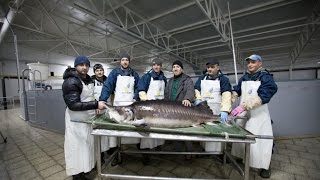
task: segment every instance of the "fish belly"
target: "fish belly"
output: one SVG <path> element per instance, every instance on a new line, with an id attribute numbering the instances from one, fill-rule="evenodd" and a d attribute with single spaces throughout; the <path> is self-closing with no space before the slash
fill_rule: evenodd
<path id="1" fill-rule="evenodd" d="M 145 117 L 144 120 L 147 126 L 153 127 L 168 128 L 180 128 L 194 126 L 192 125 L 197 124 L 197 122 L 191 120 L 175 119 L 159 118 L 155 118 Z"/>

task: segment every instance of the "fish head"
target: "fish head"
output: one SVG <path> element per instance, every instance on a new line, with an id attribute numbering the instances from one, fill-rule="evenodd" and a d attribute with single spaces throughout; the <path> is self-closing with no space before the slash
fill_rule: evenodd
<path id="1" fill-rule="evenodd" d="M 124 124 L 131 124 L 129 123 L 133 120 L 133 116 L 134 114 L 131 107 L 129 106 L 112 106 L 106 105 L 107 107 L 106 116 L 113 121 L 117 123 Z"/>

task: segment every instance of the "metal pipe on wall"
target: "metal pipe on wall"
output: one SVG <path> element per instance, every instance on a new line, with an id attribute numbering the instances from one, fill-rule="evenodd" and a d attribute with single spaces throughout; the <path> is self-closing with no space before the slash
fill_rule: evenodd
<path id="1" fill-rule="evenodd" d="M 230 13 L 229 2 L 228 3 L 228 10 L 229 14 L 230 30 L 231 42 L 232 46 L 233 58 L 234 62 L 234 66 L 235 76 L 236 84 L 238 84 L 237 68 L 236 61 L 236 55 L 234 44 L 233 33 L 232 28 L 231 17 Z"/>
<path id="2" fill-rule="evenodd" d="M 6 93 L 5 78 L 2 78 L 2 92 L 4 99 L 3 100 L 4 110 L 8 109 L 7 108 Z"/>
<path id="3" fill-rule="evenodd" d="M 32 70 L 30 69 L 24 69 L 22 72 L 22 86 L 23 84 L 22 89 L 24 101 L 25 118 L 26 121 L 29 121 L 28 114 L 27 98 L 26 88 L 25 86 L 25 82 L 24 80 L 26 76 L 24 75 L 27 70 L 28 72 Z M 28 78 L 27 79 L 28 81 Z"/>

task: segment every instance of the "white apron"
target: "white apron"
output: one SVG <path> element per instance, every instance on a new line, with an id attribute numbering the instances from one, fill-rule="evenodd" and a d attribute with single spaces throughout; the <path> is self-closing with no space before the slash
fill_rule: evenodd
<path id="1" fill-rule="evenodd" d="M 151 78 L 151 79 L 147 93 L 148 99 L 149 100 L 164 99 L 164 95 L 165 83 L 163 80 L 153 80 L 153 78 Z M 163 145 L 165 142 L 165 140 L 161 139 L 143 139 L 142 137 L 140 144 L 140 148 L 144 149 L 145 148 L 149 148 L 151 149 L 160 145 Z"/>
<path id="2" fill-rule="evenodd" d="M 218 115 L 220 114 L 221 104 L 221 97 L 220 82 L 217 78 L 217 80 L 206 80 L 206 76 L 203 81 L 202 79 L 201 82 L 201 96 L 203 101 L 205 100 L 210 108 L 213 112 L 213 115 Z M 218 142 L 200 142 L 200 143 L 205 150 L 206 151 L 222 152 L 222 147 L 223 149 L 222 143 Z"/>
<path id="3" fill-rule="evenodd" d="M 67 108 L 65 114 L 65 138 L 64 147 L 66 166 L 66 174 L 69 176 L 78 174 L 82 172 L 86 173 L 90 171 L 94 168 L 95 163 L 94 150 L 94 138 L 91 134 L 92 129 L 90 124 L 73 122 L 69 120 L 83 121 L 87 120 L 95 116 L 95 110 L 77 111 L 73 111 Z M 94 100 L 94 84 L 85 85 L 82 81 L 83 87 L 82 92 L 80 96 L 82 102 L 88 102 Z"/>
<path id="4" fill-rule="evenodd" d="M 249 119 L 248 121 L 238 119 L 237 124 L 243 127 L 247 130 L 256 135 L 268 135 L 272 136 L 273 134 L 271 123 L 271 120 L 267 104 L 264 104 L 260 106 L 252 109 L 253 110 L 248 111 Z M 272 151 L 273 141 L 272 139 L 256 139 L 256 143 L 250 145 L 250 167 L 268 169 L 270 164 Z M 243 81 L 241 88 L 242 95 L 241 96 L 241 103 L 246 101 L 246 99 L 258 96 L 257 91 L 262 82 L 259 81 Z M 237 157 L 244 158 L 244 153 L 245 151 L 244 144 L 234 143 L 232 147 L 231 153 Z"/>
<path id="5" fill-rule="evenodd" d="M 100 97 L 103 86 L 103 83 L 102 83 L 95 79 L 94 95 L 96 100 L 99 101 L 99 97 Z M 101 152 L 104 152 L 108 150 L 109 148 L 109 143 L 108 141 L 109 137 L 107 136 L 101 136 Z M 111 105 L 111 101 L 110 98 L 111 100 L 110 96 L 107 101 L 107 104 L 110 105 Z M 104 111 L 105 110 L 100 110 L 101 115 Z"/>
<path id="6" fill-rule="evenodd" d="M 97 80 L 95 80 L 95 82 L 94 95 L 96 100 L 99 101 L 99 98 L 101 94 L 102 89 L 104 84 L 100 82 Z M 111 98 L 109 97 L 106 103 L 109 105 L 113 105 L 111 103 Z"/>
<path id="7" fill-rule="evenodd" d="M 116 106 L 127 106 L 132 104 L 133 103 L 134 93 L 134 84 L 135 82 L 134 77 L 130 76 L 124 76 L 118 75 L 116 84 L 115 95 L 113 105 Z M 139 138 L 121 138 L 121 144 L 137 144 L 141 141 L 140 140 Z M 109 147 L 116 147 L 117 145 L 117 138 L 115 137 L 110 137 L 109 140 Z"/>

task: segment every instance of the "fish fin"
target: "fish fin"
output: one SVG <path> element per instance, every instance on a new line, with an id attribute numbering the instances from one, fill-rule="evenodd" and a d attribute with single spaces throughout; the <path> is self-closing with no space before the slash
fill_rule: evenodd
<path id="1" fill-rule="evenodd" d="M 147 125 L 146 121 L 143 119 L 138 119 L 140 120 L 135 120 L 132 124 L 133 126 L 140 127 L 146 127 Z"/>
<path id="2" fill-rule="evenodd" d="M 206 125 L 215 125 L 213 126 L 217 125 L 217 123 L 211 122 L 205 122 Z"/>
<path id="3" fill-rule="evenodd" d="M 199 124 L 192 124 L 192 127 L 201 127 L 201 125 Z"/>
<path id="4" fill-rule="evenodd" d="M 225 126 L 228 127 L 232 126 L 232 124 L 227 122 L 226 123 L 222 123 L 224 127 Z"/>

